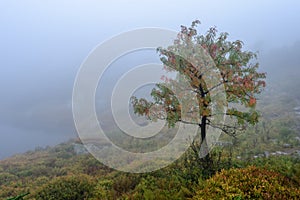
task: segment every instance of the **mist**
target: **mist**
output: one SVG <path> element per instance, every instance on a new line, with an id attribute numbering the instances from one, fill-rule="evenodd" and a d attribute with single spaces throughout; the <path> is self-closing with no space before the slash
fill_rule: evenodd
<path id="1" fill-rule="evenodd" d="M 144 27 L 159 27 L 179 31 L 181 25 L 189 26 L 193 20 L 198 19 L 203 23 L 198 27 L 200 32 L 205 33 L 209 27 L 214 26 L 221 32 L 228 32 L 232 40 L 241 39 L 245 44 L 245 50 L 258 51 L 260 66 L 260 71 L 267 71 L 268 81 L 284 80 L 291 76 L 300 77 L 300 27 L 297 23 L 300 19 L 300 2 L 291 0 L 283 1 L 250 1 L 244 2 L 232 0 L 224 2 L 218 1 L 184 1 L 180 2 L 168 1 L 118 1 L 114 0 L 108 2 L 91 0 L 87 1 L 72 0 L 60 1 L 46 1 L 26 0 L 22 1 L 10 0 L 2 0 L 0 4 L 0 42 L 1 46 L 0 51 L 1 63 L 0 86 L 1 95 L 0 104 L 0 159 L 41 146 L 53 145 L 77 137 L 72 115 L 72 93 L 74 81 L 81 64 L 91 51 L 102 42 L 122 32 Z M 157 59 L 152 53 L 151 58 L 140 56 L 136 63 L 125 59 L 126 66 Z M 108 76 L 112 76 L 125 64 L 120 62 L 115 64 Z M 101 86 L 103 90 L 110 90 L 110 87 Z"/>

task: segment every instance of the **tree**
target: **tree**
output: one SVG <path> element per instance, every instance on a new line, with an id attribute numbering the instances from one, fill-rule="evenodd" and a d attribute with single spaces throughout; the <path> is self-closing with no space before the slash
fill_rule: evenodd
<path id="1" fill-rule="evenodd" d="M 151 93 L 154 101 L 149 101 L 144 98 L 140 98 L 132 97 L 132 102 L 135 114 L 144 115 L 151 120 L 163 119 L 168 123 L 169 127 L 173 127 L 177 123 L 196 124 L 199 128 L 200 140 L 194 139 L 191 146 L 194 152 L 199 155 L 201 152 L 200 148 L 206 146 L 206 139 L 208 135 L 208 127 L 219 130 L 231 136 L 236 136 L 237 131 L 245 129 L 247 124 L 255 124 L 258 122 L 259 114 L 255 107 L 257 102 L 257 96 L 265 86 L 265 73 L 258 73 L 259 64 L 255 62 L 257 55 L 250 51 L 246 51 L 242 50 L 243 42 L 239 40 L 233 41 L 228 41 L 228 33 L 222 33 L 217 35 L 217 28 L 210 28 L 205 35 L 198 35 L 196 27 L 200 22 L 197 20 L 192 23 L 191 27 L 181 26 L 181 30 L 171 46 L 157 49 L 165 70 L 180 74 L 175 78 L 167 78 L 163 77 L 164 83 L 158 83 Z M 183 80 L 183 76 L 190 84 L 189 93 L 196 98 L 196 104 L 186 101 L 185 97 L 178 97 L 181 92 L 174 92 L 175 88 L 182 87 L 178 86 Z M 215 98 L 217 89 L 224 92 L 226 101 L 226 105 L 219 105 Z M 188 106 L 193 116 L 193 120 L 185 120 L 183 114 L 183 106 Z M 222 123 L 215 123 L 216 115 L 225 116 L 232 120 L 227 120 Z M 205 157 L 200 160 L 210 163 L 210 157 L 208 152 Z M 217 114 L 213 111 L 217 107 L 221 108 L 228 105 L 227 109 L 219 109 Z M 215 79 L 208 84 L 207 80 Z M 152 109 L 156 106 L 163 109 Z M 165 113 L 160 112 L 164 109 Z M 185 92 L 183 96 L 187 94 L 185 90 Z M 218 76 L 215 76 L 217 71 Z"/>

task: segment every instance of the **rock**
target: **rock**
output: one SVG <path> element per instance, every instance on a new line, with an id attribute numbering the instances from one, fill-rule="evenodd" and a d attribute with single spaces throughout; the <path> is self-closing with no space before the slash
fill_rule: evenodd
<path id="1" fill-rule="evenodd" d="M 279 155 L 287 155 L 288 153 L 280 151 L 276 151 L 276 154 Z"/>
<path id="2" fill-rule="evenodd" d="M 300 106 L 296 107 L 294 107 L 294 111 L 299 111 L 300 113 Z"/>
<path id="3" fill-rule="evenodd" d="M 265 151 L 264 154 L 267 159 L 270 155 L 271 154 L 267 151 Z"/>
<path id="4" fill-rule="evenodd" d="M 293 146 L 290 144 L 286 143 L 282 145 L 284 146 L 282 147 L 287 148 L 291 148 Z"/>

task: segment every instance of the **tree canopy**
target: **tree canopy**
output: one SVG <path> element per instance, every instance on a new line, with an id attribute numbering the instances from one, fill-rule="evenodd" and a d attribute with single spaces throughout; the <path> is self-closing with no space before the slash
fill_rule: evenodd
<path id="1" fill-rule="evenodd" d="M 197 27 L 200 23 L 197 19 L 190 27 L 181 26 L 181 30 L 171 46 L 164 48 L 158 48 L 157 50 L 166 71 L 175 72 L 179 74 L 176 78 L 163 77 L 164 83 L 157 83 L 151 94 L 153 101 L 149 101 L 144 98 L 140 98 L 132 97 L 132 103 L 136 114 L 143 115 L 154 121 L 158 119 L 166 120 L 170 128 L 179 122 L 198 125 L 201 138 L 198 146 L 206 140 L 208 127 L 220 130 L 228 135 L 235 136 L 238 130 L 243 130 L 247 124 L 256 124 L 260 115 L 256 109 L 257 100 L 257 96 L 266 85 L 265 80 L 267 74 L 258 72 L 259 63 L 257 61 L 257 54 L 250 51 L 243 50 L 243 42 L 239 40 L 229 42 L 228 33 L 219 33 L 215 27 L 210 28 L 205 34 L 198 34 Z M 223 92 L 226 100 L 225 105 L 220 105 L 219 99 L 213 98 Z M 189 88 L 183 87 L 179 84 L 183 81 L 183 77 L 189 82 Z M 187 110 L 193 116 L 187 120 L 184 114 Z M 175 91 L 177 87 L 183 90 L 189 90 L 182 93 Z M 230 120 L 222 121 L 225 115 Z M 186 98 L 187 94 L 192 94 L 189 99 Z M 225 106 L 227 109 L 219 109 Z M 220 120 L 216 120 L 218 114 Z M 193 103 L 189 102 L 193 98 Z M 162 109 L 152 109 L 158 107 Z M 195 140 L 193 144 L 198 143 Z"/>

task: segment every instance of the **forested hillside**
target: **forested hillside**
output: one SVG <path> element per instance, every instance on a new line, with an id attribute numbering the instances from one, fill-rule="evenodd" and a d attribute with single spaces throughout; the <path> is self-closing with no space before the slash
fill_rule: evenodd
<path id="1" fill-rule="evenodd" d="M 105 166 L 99 162 L 89 154 L 79 140 L 73 140 L 53 147 L 41 148 L 0 161 L 0 199 L 5 199 L 29 192 L 31 193 L 23 198 L 26 199 L 138 199 L 222 199 L 300 199 L 300 143 L 299 126 L 300 122 L 299 109 L 299 93 L 295 92 L 295 85 L 290 85 L 284 93 L 281 87 L 271 84 L 269 88 L 260 98 L 259 107 L 263 116 L 261 122 L 255 126 L 249 128 L 235 138 L 227 137 L 223 135 L 213 151 L 212 156 L 214 161 L 211 167 L 216 175 L 210 176 L 204 173 L 196 161 L 194 155 L 189 151 L 175 163 L 161 170 L 145 174 L 131 174 L 116 171 Z M 298 80 L 291 80 L 293 84 Z"/>

